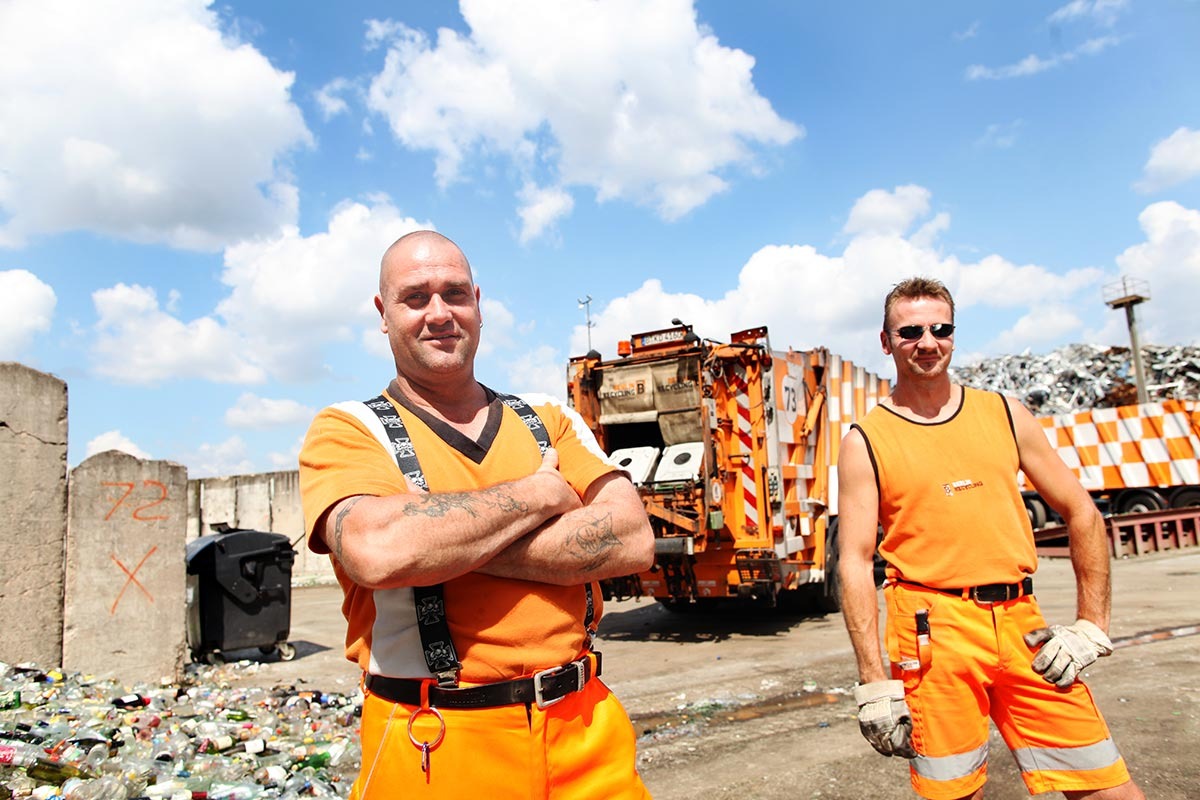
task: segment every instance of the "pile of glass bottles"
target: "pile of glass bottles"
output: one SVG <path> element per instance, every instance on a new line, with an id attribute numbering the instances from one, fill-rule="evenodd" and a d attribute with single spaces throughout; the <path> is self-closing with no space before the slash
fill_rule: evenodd
<path id="1" fill-rule="evenodd" d="M 306 690 L 284 685 L 270 689 L 233 687 L 192 671 L 182 683 L 131 687 L 74 673 L 0 663 L 0 800 L 19 798 L 78 800 L 248 800 L 256 798 L 346 797 L 361 758 L 357 735 L 362 696 Z"/>

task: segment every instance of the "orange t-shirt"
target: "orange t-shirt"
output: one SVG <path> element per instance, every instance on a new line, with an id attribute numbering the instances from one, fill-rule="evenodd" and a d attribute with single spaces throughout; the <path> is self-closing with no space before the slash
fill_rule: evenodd
<path id="1" fill-rule="evenodd" d="M 932 424 L 913 421 L 884 406 L 876 406 L 857 426 L 865 438 L 876 476 L 880 500 L 879 512 L 884 534 L 879 552 L 888 563 L 888 576 L 940 588 L 959 588 L 995 583 L 1015 583 L 1036 570 L 1037 557 L 1031 528 L 1018 487 L 1019 454 L 1010 415 L 1003 396 L 964 387 L 960 407 L 949 419 Z"/>
<path id="2" fill-rule="evenodd" d="M 451 637 L 463 666 L 460 679 L 468 683 L 483 683 L 520 677 L 575 659 L 585 648 L 585 586 L 562 586 L 468 573 L 443 584 Z M 310 549 L 328 553 L 322 538 L 312 536 L 328 510 L 346 497 L 358 495 L 385 496 L 409 492 L 376 415 L 362 403 L 348 402 L 324 408 L 313 421 L 300 454 L 300 485 Z M 536 471 L 542 460 L 536 440 L 518 415 L 500 400 L 491 401 L 489 422 L 477 443 L 442 429 L 442 435 L 421 415 L 389 396 L 407 429 L 431 492 L 471 491 L 524 477 Z M 346 657 L 370 673 L 405 678 L 430 677 L 422 653 L 411 587 L 373 591 L 353 583 L 331 553 L 334 569 L 344 593 L 343 612 L 347 619 Z M 578 433 L 568 410 L 550 397 L 527 400 L 544 424 L 560 459 L 559 469 L 565 480 L 582 496 L 592 482 L 615 469 L 602 459 L 585 425 Z M 599 591 L 593 591 L 597 620 L 601 612 Z"/>

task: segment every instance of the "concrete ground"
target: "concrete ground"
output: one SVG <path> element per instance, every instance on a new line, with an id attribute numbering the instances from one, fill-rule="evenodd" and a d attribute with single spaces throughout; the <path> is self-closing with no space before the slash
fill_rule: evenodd
<path id="1" fill-rule="evenodd" d="M 672 614 L 651 601 L 608 603 L 600 630 L 605 679 L 629 709 L 639 736 L 639 765 L 647 785 L 657 800 L 815 798 L 831 800 L 912 798 L 905 761 L 878 756 L 860 736 L 848 691 L 855 679 L 853 659 L 840 615 L 806 616 L 743 610 L 715 615 Z M 1114 656 L 1099 661 L 1086 676 L 1136 780 L 1153 800 L 1193 800 L 1200 797 L 1200 762 L 1195 747 L 1200 732 L 1200 552 L 1187 550 L 1113 562 L 1114 603 L 1111 635 L 1118 648 Z M 284 682 L 326 691 L 351 691 L 358 681 L 357 671 L 342 658 L 341 594 L 336 586 L 297 588 L 292 597 L 292 638 L 298 654 L 290 663 L 271 658 L 225 671 L 231 682 L 269 686 Z M 1051 622 L 1070 622 L 1074 617 L 1074 585 L 1069 561 L 1043 558 L 1034 590 Z M 1028 796 L 1010 757 L 993 729 L 988 800 L 1013 800 Z"/>

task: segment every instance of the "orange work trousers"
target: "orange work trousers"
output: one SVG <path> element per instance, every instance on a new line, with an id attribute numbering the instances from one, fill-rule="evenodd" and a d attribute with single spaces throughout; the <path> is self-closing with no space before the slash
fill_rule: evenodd
<path id="1" fill-rule="evenodd" d="M 522 704 L 480 709 L 438 709 L 446 725 L 439 742 L 440 721 L 432 713 L 389 701 L 367 692 L 361 716 L 362 768 L 350 794 L 351 800 L 394 800 L 399 797 L 450 800 L 479 796 L 494 800 L 648 800 L 650 796 L 637 773 L 634 728 L 620 703 L 599 678 L 593 678 L 583 689 L 544 709 Z M 423 771 L 421 743 L 433 742 Z M 415 711 L 411 737 L 408 725 Z"/>
<path id="2" fill-rule="evenodd" d="M 1088 688 L 1079 680 L 1066 690 L 1058 689 L 1030 668 L 1035 652 L 1024 643 L 1022 634 L 1047 625 L 1032 595 L 992 605 L 904 583 L 887 585 L 887 650 L 894 678 L 903 680 L 913 723 L 913 744 L 918 756 L 910 762 L 911 783 L 918 795 L 935 800 L 964 797 L 986 782 L 988 746 L 988 718 L 992 719 L 1013 754 L 1029 792 L 1099 790 L 1127 782 L 1130 776 Z M 919 642 L 915 617 L 920 609 L 928 611 L 929 643 Z"/>

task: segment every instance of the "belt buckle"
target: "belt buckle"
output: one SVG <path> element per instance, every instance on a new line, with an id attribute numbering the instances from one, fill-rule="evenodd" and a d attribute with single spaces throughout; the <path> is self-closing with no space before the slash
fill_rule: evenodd
<path id="1" fill-rule="evenodd" d="M 992 605 L 998 603 L 1003 603 L 1020 596 L 1020 586 L 1016 586 L 1005 584 L 994 584 L 992 585 L 974 587 L 971 591 L 972 598 L 977 602 L 981 604 Z M 980 596 L 980 590 L 987 590 L 988 598 L 984 598 Z"/>
<path id="2" fill-rule="evenodd" d="M 583 660 L 579 660 L 559 667 L 549 668 L 534 674 L 533 679 L 534 692 L 536 705 L 540 709 L 545 709 L 565 699 L 566 695 L 582 689 L 585 683 L 585 672 Z M 544 687 L 543 681 L 548 678 L 557 677 L 572 669 L 576 672 L 576 686 L 566 691 L 558 697 L 548 700 L 543 697 Z"/>

